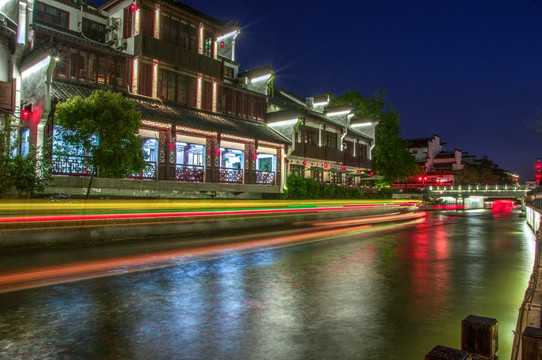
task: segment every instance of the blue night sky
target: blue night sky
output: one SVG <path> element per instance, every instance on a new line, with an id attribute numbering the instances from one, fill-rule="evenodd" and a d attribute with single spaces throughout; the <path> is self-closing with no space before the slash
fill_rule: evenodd
<path id="1" fill-rule="evenodd" d="M 436 133 L 447 145 L 446 150 L 458 149 L 480 157 L 486 155 L 501 167 L 520 174 L 520 181 L 534 179 L 534 160 L 542 155 L 542 142 L 534 138 L 525 122 L 542 109 L 542 0 L 425 0 L 291 1 L 216 1 L 184 0 L 182 2 L 220 20 L 237 20 L 243 28 L 237 42 L 237 58 L 243 71 L 272 63 L 276 73 L 275 88 L 282 87 L 303 97 L 314 96 L 329 92 L 339 95 L 356 87 L 364 96 L 371 96 L 375 89 L 386 89 L 387 100 L 399 111 L 403 137 L 407 139 L 429 137 Z"/>

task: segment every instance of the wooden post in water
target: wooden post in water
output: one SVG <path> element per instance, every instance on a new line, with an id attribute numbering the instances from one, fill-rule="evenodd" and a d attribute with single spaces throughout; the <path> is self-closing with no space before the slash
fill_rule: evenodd
<path id="1" fill-rule="evenodd" d="M 542 359 L 542 329 L 534 327 L 527 326 L 523 332 L 522 336 L 521 345 L 521 358 L 525 360 L 535 360 Z"/>
<path id="2" fill-rule="evenodd" d="M 436 345 L 430 352 L 425 355 L 425 360 L 472 360 L 472 356 L 469 352 L 452 348 L 447 347 L 440 345 Z"/>
<path id="3" fill-rule="evenodd" d="M 469 315 L 462 321 L 461 338 L 461 349 L 470 353 L 473 355 L 473 359 L 484 360 L 492 360 L 497 359 L 496 354 L 498 347 L 498 323 L 496 319 L 473 315 Z"/>

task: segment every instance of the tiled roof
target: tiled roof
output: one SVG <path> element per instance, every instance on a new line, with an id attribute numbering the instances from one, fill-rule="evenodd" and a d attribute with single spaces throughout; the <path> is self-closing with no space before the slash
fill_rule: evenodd
<path id="1" fill-rule="evenodd" d="M 25 54 L 22 58 L 19 68 L 21 72 L 30 67 L 34 65 L 48 56 L 57 56 L 56 46 L 53 41 L 50 40 L 43 43 L 38 46 Z"/>
<path id="2" fill-rule="evenodd" d="M 428 143 L 433 140 L 437 137 L 439 137 L 439 136 L 435 134 L 431 137 L 426 138 L 406 139 L 406 141 L 410 144 L 410 148 L 421 148 L 428 147 Z"/>
<path id="3" fill-rule="evenodd" d="M 267 66 L 260 67 L 260 68 L 247 70 L 242 73 L 239 73 L 238 76 L 239 78 L 244 77 L 254 78 L 256 77 L 263 76 L 269 74 L 274 74 L 273 67 L 272 65 L 265 65 Z"/>
<path id="4" fill-rule="evenodd" d="M 407 140 L 410 148 L 423 148 L 428 147 L 428 142 L 433 138 L 428 138 L 424 139 L 415 139 Z"/>
<path id="5" fill-rule="evenodd" d="M 200 110 L 167 104 L 163 104 L 160 100 L 135 95 L 123 92 L 124 99 L 134 103 L 136 110 L 142 114 L 142 119 L 178 125 L 201 130 L 219 132 L 227 134 L 283 144 L 290 144 L 289 140 L 283 136 L 271 129 L 264 123 L 244 119 Z M 84 97 L 88 97 L 95 89 L 110 90 L 114 89 L 104 87 L 92 86 L 55 80 L 52 84 L 51 91 L 51 96 L 60 102 L 78 95 Z"/>

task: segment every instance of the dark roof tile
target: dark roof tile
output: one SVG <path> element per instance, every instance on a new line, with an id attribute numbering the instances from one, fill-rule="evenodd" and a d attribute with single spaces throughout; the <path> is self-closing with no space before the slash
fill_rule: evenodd
<path id="1" fill-rule="evenodd" d="M 151 120 L 165 123 L 178 125 L 206 131 L 214 131 L 232 135 L 239 136 L 283 144 L 288 144 L 291 142 L 286 138 L 268 127 L 265 123 L 253 121 L 226 115 L 211 113 L 206 111 L 168 104 L 164 104 L 159 100 L 122 92 L 125 99 L 135 104 L 136 110 L 140 112 L 144 120 Z M 96 89 L 115 91 L 110 88 L 71 83 L 63 81 L 55 80 L 52 84 L 51 94 L 53 98 L 59 101 L 64 101 L 75 96 L 88 97 Z"/>

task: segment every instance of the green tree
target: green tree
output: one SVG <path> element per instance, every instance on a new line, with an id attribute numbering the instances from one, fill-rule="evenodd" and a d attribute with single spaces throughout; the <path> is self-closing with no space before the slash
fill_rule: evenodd
<path id="1" fill-rule="evenodd" d="M 337 97 L 332 94 L 330 96 L 332 104 L 336 106 L 341 105 L 352 105 L 356 106 L 355 115 L 357 118 L 379 117 L 387 104 L 385 98 L 385 90 L 379 90 L 375 91 L 372 98 L 363 97 L 357 89 L 347 90 L 347 93 Z"/>
<path id="2" fill-rule="evenodd" d="M 380 175 L 389 183 L 393 183 L 398 180 L 404 179 L 417 173 L 417 163 L 415 158 L 410 152 L 408 148 L 408 142 L 401 138 L 400 132 L 399 115 L 395 110 L 391 109 L 383 113 L 376 128 L 375 141 L 375 148 L 373 152 L 373 170 Z"/>
<path id="3" fill-rule="evenodd" d="M 85 154 L 85 164 L 91 168 L 91 177 L 87 191 L 87 198 L 90 192 L 93 178 L 97 173 L 104 176 L 121 178 L 131 173 L 140 173 L 146 167 L 141 139 L 138 135 L 138 131 L 141 125 L 141 114 L 135 110 L 134 104 L 124 100 L 122 94 L 96 90 L 87 99 L 77 96 L 57 105 L 56 110 L 57 123 L 63 128 L 60 135 L 65 145 L 63 149 L 58 149 L 62 155 L 79 154 Z"/>
<path id="4" fill-rule="evenodd" d="M 39 151 L 36 147 L 31 147 L 27 155 L 22 156 L 17 150 L 20 145 L 19 128 L 13 125 L 13 119 L 8 116 L 0 126 L 0 195 L 13 189 L 31 195 L 36 192 L 43 192 L 51 180 L 49 156 Z"/>
<path id="5" fill-rule="evenodd" d="M 462 170 L 458 171 L 457 176 L 458 182 L 463 185 L 473 185 L 484 184 L 482 185 L 510 184 L 511 182 L 510 178 L 506 175 L 504 171 L 495 165 L 486 157 L 484 157 L 475 165 L 471 165 L 467 164 Z"/>
<path id="6" fill-rule="evenodd" d="M 359 118 L 367 117 L 378 118 L 379 122 L 376 128 L 375 135 L 375 148 L 373 152 L 373 170 L 376 174 L 384 177 L 385 181 L 389 184 L 412 175 L 416 174 L 417 168 L 416 167 L 417 163 L 415 157 L 408 151 L 408 143 L 401 138 L 399 119 L 399 115 L 385 99 L 385 90 L 379 90 L 375 91 L 372 98 L 364 98 L 359 91 L 354 89 L 338 97 L 331 96 L 333 105 L 344 105 L 348 104 L 356 106 L 355 116 Z"/>

